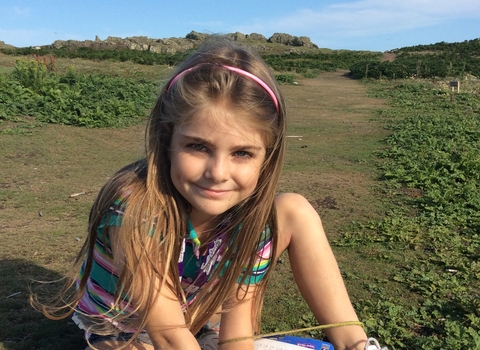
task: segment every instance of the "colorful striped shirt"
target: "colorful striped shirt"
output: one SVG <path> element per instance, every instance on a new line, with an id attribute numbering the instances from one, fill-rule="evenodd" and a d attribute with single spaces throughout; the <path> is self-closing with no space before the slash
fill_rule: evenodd
<path id="1" fill-rule="evenodd" d="M 110 320 L 112 324 L 122 329 L 123 332 L 131 332 L 135 330 L 127 330 L 114 322 L 114 317 L 121 312 L 131 313 L 133 308 L 126 300 L 121 303 L 120 310 L 115 308 L 115 300 L 114 295 L 119 276 L 113 262 L 110 239 L 106 232 L 108 226 L 121 227 L 125 206 L 123 199 L 118 199 L 103 218 L 97 229 L 97 237 L 93 252 L 93 263 L 91 272 L 87 282 L 85 291 L 77 306 L 76 311 L 81 314 L 96 316 Z M 184 242 L 179 262 L 180 282 L 185 294 L 188 306 L 192 303 L 201 290 L 202 285 L 198 285 L 198 275 L 207 273 L 206 283 L 213 274 L 221 257 L 220 249 L 210 249 L 209 255 L 201 257 L 196 255 L 194 237 L 189 236 Z M 244 284 L 254 284 L 260 282 L 269 268 L 271 260 L 271 235 L 268 226 L 262 234 L 262 239 L 257 251 L 256 263 L 251 274 L 245 279 Z M 85 262 L 82 267 L 77 280 L 77 287 L 84 274 Z M 227 262 L 224 269 L 228 268 L 230 262 Z M 238 278 L 239 284 L 242 279 L 243 275 Z M 218 244 L 213 241 L 213 245 Z"/>

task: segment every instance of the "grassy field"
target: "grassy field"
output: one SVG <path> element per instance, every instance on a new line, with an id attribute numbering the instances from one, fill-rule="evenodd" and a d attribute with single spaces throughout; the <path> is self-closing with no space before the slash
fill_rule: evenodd
<path id="1" fill-rule="evenodd" d="M 1 222 L 0 230 L 3 240 L 0 250 L 1 278 L 0 296 L 3 300 L 0 313 L 0 324 L 4 325 L 0 333 L 1 349 L 45 349 L 82 347 L 80 334 L 69 320 L 59 321 L 46 320 L 28 306 L 28 290 L 31 279 L 49 280 L 58 278 L 65 272 L 84 240 L 88 211 L 99 188 L 112 173 L 120 167 L 140 157 L 143 150 L 143 123 L 124 129 L 89 129 L 58 125 L 42 125 L 28 130 L 29 134 L 11 135 L 0 135 L 0 150 L 3 163 L 0 188 Z M 382 126 L 370 121 L 372 111 L 384 105 L 381 100 L 366 97 L 366 87 L 345 77 L 340 73 L 326 73 L 316 79 L 302 80 L 299 85 L 283 85 L 289 112 L 289 135 L 288 144 L 288 154 L 279 190 L 302 193 L 313 203 L 323 217 L 329 237 L 337 237 L 344 226 L 354 219 L 372 219 L 382 214 L 383 205 L 373 190 L 375 173 L 373 154 L 386 134 Z M 269 292 L 265 308 L 265 331 L 301 327 L 305 307 L 294 287 L 287 262 L 280 265 Z M 78 60 L 56 62 L 60 70 L 66 70 L 69 65 L 74 65 L 77 71 L 110 73 L 114 71 L 126 76 L 153 76 L 160 81 L 168 70 L 151 67 L 136 67 L 129 64 L 109 64 Z M 337 252 L 341 267 L 350 273 L 361 266 L 348 263 L 359 258 L 346 250 Z M 14 67 L 11 58 L 3 56 L 1 62 L 4 67 Z M 33 122 L 26 118 L 20 125 L 26 126 Z M 293 302 L 298 311 L 294 315 L 290 309 Z M 369 267 L 364 273 L 368 277 L 373 269 Z M 70 198 L 70 195 L 81 192 L 86 194 Z M 354 286 L 350 286 L 352 294 L 356 294 Z M 4 124 L 3 129 L 13 126 Z"/>
<path id="2" fill-rule="evenodd" d="M 478 115 L 478 97 L 462 97 L 449 101 L 451 95 L 429 91 L 446 91 L 446 85 L 439 81 L 434 89 L 429 85 L 383 82 L 366 84 L 349 79 L 343 71 L 322 74 L 312 79 L 298 79 L 298 85 L 281 85 L 286 98 L 289 118 L 287 157 L 278 192 L 296 192 L 308 197 L 321 216 L 352 299 L 362 320 L 367 324 L 369 334 L 377 336 L 393 349 L 410 348 L 420 336 L 429 338 L 424 349 L 442 349 L 431 344 L 444 336 L 440 325 L 427 329 L 422 318 L 415 310 L 428 313 L 429 296 L 418 291 L 418 282 L 406 273 L 408 266 L 430 266 L 425 257 L 431 255 L 431 245 L 423 246 L 419 232 L 424 226 L 400 226 L 397 222 L 412 222 L 419 215 L 412 206 L 412 198 L 427 198 L 427 189 L 417 184 L 408 183 L 393 171 L 397 165 L 390 160 L 393 156 L 379 151 L 389 146 L 383 141 L 401 128 L 389 123 L 411 112 L 436 108 L 439 100 L 414 100 L 423 94 L 432 99 L 445 98 L 445 110 L 458 109 L 458 114 Z M 143 155 L 143 124 L 141 120 L 126 128 L 88 128 L 42 123 L 28 117 L 22 117 L 15 120 L 0 120 L 0 236 L 3 240 L 0 249 L 0 350 L 41 349 L 82 349 L 82 335 L 70 320 L 49 321 L 29 306 L 28 297 L 32 280 L 54 280 L 60 278 L 70 265 L 85 238 L 88 211 L 99 189 L 113 172 Z M 265 303 L 262 330 L 267 332 L 317 325 L 295 287 L 287 256 L 283 256 L 269 287 Z M 75 60 L 57 60 L 57 71 L 66 72 L 74 65 L 76 72 L 97 73 L 161 82 L 172 70 L 161 66 L 140 66 L 128 63 Z M 0 73 L 8 73 L 14 70 L 15 57 L 0 55 Z M 474 311 L 467 328 L 459 328 L 458 332 L 470 332 L 474 339 L 477 319 Z M 478 260 L 478 243 L 468 241 L 470 251 L 469 260 Z M 385 172 L 397 176 L 397 184 L 385 185 Z M 453 340 L 450 348 L 457 348 L 455 330 L 447 330 Z M 441 311 L 428 317 L 438 319 L 451 313 Z M 41 287 L 47 294 L 56 289 L 51 284 Z M 430 279 L 437 291 L 441 290 L 438 280 Z M 397 88 L 403 95 L 395 100 L 393 93 Z M 479 128 L 472 127 L 467 133 L 475 135 Z M 321 337 L 320 332 L 309 332 L 312 336 Z M 398 238 L 400 234 L 408 235 L 406 239 Z M 388 222 L 398 225 L 387 227 Z M 453 287 L 465 286 L 460 282 Z"/>

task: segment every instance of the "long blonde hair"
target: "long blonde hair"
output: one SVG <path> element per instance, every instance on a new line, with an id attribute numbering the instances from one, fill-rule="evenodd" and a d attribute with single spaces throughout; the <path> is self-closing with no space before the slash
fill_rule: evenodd
<path id="1" fill-rule="evenodd" d="M 248 285 L 243 283 L 253 270 L 257 257 L 257 251 L 262 239 L 261 234 L 268 226 L 272 236 L 272 265 L 276 253 L 277 235 L 277 221 L 274 201 L 285 149 L 285 111 L 283 98 L 275 79 L 262 59 L 255 53 L 223 39 L 216 38 L 207 42 L 177 68 L 172 78 L 183 72 L 172 85 L 170 80 L 161 91 L 151 112 L 146 130 L 146 155 L 144 159 L 121 170 L 102 188 L 92 208 L 89 220 L 88 237 L 76 260 L 63 294 L 74 284 L 79 267 L 85 259 L 84 274 L 80 280 L 76 292 L 67 303 L 42 306 L 43 312 L 50 318 L 64 318 L 73 311 L 85 291 L 91 269 L 98 226 L 113 202 L 127 192 L 126 207 L 121 228 L 121 245 L 125 255 L 125 266 L 119 277 L 116 294 L 116 307 L 120 307 L 125 295 L 131 295 L 139 283 L 144 286 L 139 294 L 135 294 L 135 310 L 146 310 L 141 318 L 133 317 L 133 313 L 120 309 L 116 321 L 141 329 L 145 326 L 151 308 L 158 294 L 158 281 L 172 289 L 181 301 L 185 302 L 185 296 L 179 281 L 178 259 L 183 240 L 186 236 L 186 218 L 190 209 L 189 203 L 180 195 L 173 185 L 170 174 L 169 149 L 174 128 L 187 122 L 192 115 L 218 101 L 229 101 L 228 106 L 234 110 L 235 118 L 242 118 L 263 134 L 267 152 L 254 193 L 218 217 L 212 225 L 214 229 L 220 225 L 227 234 L 229 246 L 209 282 L 199 293 L 194 302 L 186 308 L 185 316 L 187 327 L 195 334 L 222 304 L 240 277 L 244 276 L 237 290 L 237 302 L 243 298 Z M 265 277 L 256 284 L 255 327 L 258 332 L 261 306 L 270 269 Z M 266 90 L 253 80 L 222 67 L 229 66 L 239 68 L 256 76 L 268 85 L 278 100 L 278 108 Z M 234 234 L 241 223 L 241 234 Z M 211 283 L 218 279 L 216 286 L 210 289 Z M 167 275 L 173 283 L 167 283 Z M 228 261 L 228 268 L 223 269 Z"/>

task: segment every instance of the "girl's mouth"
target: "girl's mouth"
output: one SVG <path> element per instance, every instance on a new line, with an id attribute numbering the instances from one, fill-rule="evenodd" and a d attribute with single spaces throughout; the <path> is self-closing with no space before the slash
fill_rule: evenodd
<path id="1" fill-rule="evenodd" d="M 207 196 L 207 197 L 216 198 L 220 198 L 230 193 L 232 191 L 228 190 L 225 190 L 209 188 L 204 187 L 200 186 L 197 186 L 203 194 Z"/>

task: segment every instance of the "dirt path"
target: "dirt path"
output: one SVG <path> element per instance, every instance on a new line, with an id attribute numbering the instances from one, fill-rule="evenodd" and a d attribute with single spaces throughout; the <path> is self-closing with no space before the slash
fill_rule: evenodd
<path id="1" fill-rule="evenodd" d="M 279 190 L 300 193 L 307 197 L 320 214 L 328 237 L 332 241 L 353 221 L 364 221 L 382 216 L 384 209 L 381 196 L 375 191 L 376 181 L 376 173 L 374 152 L 382 146 L 381 142 L 387 134 L 382 125 L 371 121 L 375 109 L 386 108 L 384 101 L 367 97 L 367 88 L 358 81 L 352 80 L 345 76 L 343 72 L 322 73 L 318 78 L 301 80 L 299 86 L 283 86 L 287 100 L 290 117 L 289 135 L 298 137 L 289 138 L 287 159 Z M 287 254 L 282 254 L 282 263 L 277 265 L 266 294 L 262 324 L 263 329 L 267 331 L 298 328 L 300 323 L 309 326 L 317 324 L 299 292 L 293 280 Z M 363 290 L 355 285 L 359 281 L 369 281 L 378 276 L 381 270 L 358 254 L 355 249 L 332 246 L 342 272 L 356 278 L 345 281 L 352 300 L 365 297 Z"/>
<path id="2" fill-rule="evenodd" d="M 290 118 L 289 134 L 298 134 L 303 138 L 290 138 L 286 165 L 281 189 L 302 193 L 314 204 L 322 217 L 328 233 L 331 237 L 337 235 L 342 226 L 354 220 L 372 218 L 379 214 L 382 208 L 380 201 L 373 193 L 375 170 L 373 152 L 381 146 L 381 142 L 387 134 L 382 125 L 371 121 L 375 109 L 386 108 L 385 101 L 367 97 L 367 88 L 358 81 L 348 78 L 344 72 L 321 73 L 318 78 L 301 80 L 299 86 L 284 86 Z"/>
<path id="3" fill-rule="evenodd" d="M 0 135 L 0 157 L 3 165 L 0 183 L 0 233 L 4 239 L 0 253 L 3 258 L 29 257 L 41 265 L 53 263 L 55 268 L 64 267 L 64 259 L 52 260 L 51 247 L 57 244 L 64 245 L 63 238 L 68 237 L 68 247 L 65 251 L 65 260 L 69 260 L 85 234 L 86 221 L 89 208 L 99 188 L 112 173 L 124 165 L 142 156 L 143 147 L 143 124 L 123 130 L 107 129 L 86 129 L 56 125 L 48 125 L 42 128 L 35 128 L 32 136 L 12 135 Z M 342 72 L 324 73 L 317 78 L 299 81 L 299 85 L 282 85 L 289 113 L 289 136 L 303 136 L 288 139 L 288 153 L 279 191 L 294 191 L 307 196 L 321 213 L 330 234 L 335 235 L 339 225 L 357 218 L 368 218 L 375 214 L 377 203 L 371 192 L 373 168 L 371 153 L 379 146 L 379 142 L 386 134 L 381 125 L 370 122 L 372 110 L 384 107 L 384 101 L 366 97 L 366 89 L 362 84 L 344 76 Z M 56 243 L 46 240 L 44 235 L 54 236 Z M 87 193 L 70 199 L 71 194 L 82 192 Z M 20 238 L 29 236 L 28 242 Z M 32 248 L 32 241 L 39 243 Z M 51 258 L 41 259 L 45 255 Z"/>

